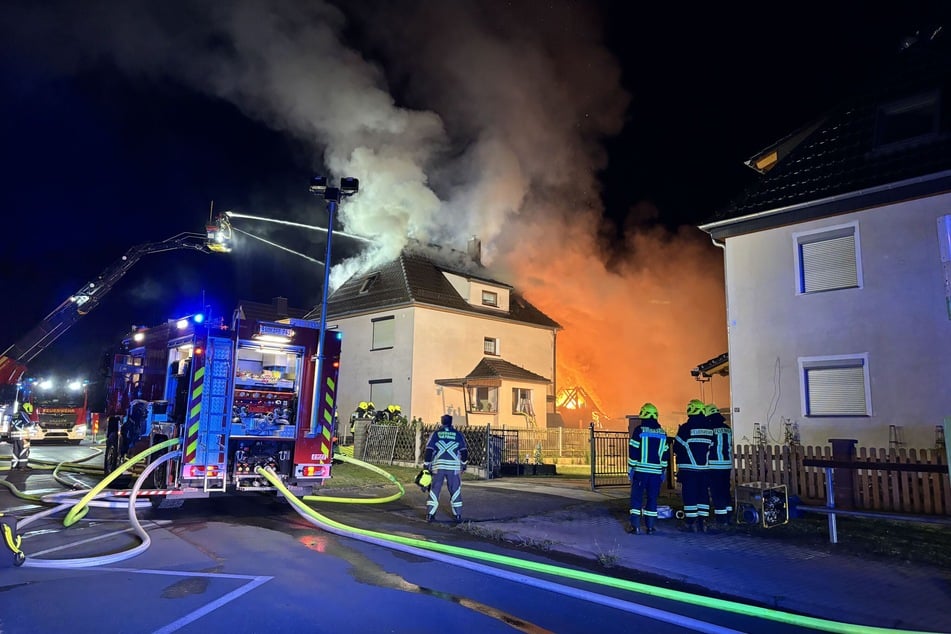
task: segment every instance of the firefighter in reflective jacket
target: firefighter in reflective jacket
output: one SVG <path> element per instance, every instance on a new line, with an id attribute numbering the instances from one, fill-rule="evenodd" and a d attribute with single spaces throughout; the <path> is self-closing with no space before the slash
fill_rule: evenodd
<path id="1" fill-rule="evenodd" d="M 11 469 L 29 469 L 30 441 L 29 433 L 34 423 L 27 416 L 33 412 L 33 406 L 31 402 L 27 402 L 22 404 L 22 410 L 13 421 L 10 435 L 12 443 L 12 454 Z"/>
<path id="2" fill-rule="evenodd" d="M 441 419 L 441 427 L 431 435 L 426 445 L 424 469 L 433 475 L 427 503 L 427 522 L 433 522 L 439 505 L 438 499 L 444 481 L 448 487 L 453 520 L 457 523 L 462 521 L 461 473 L 466 471 L 468 459 L 468 448 L 463 434 L 452 426 L 452 415 L 443 415 Z"/>
<path id="3" fill-rule="evenodd" d="M 629 443 L 629 475 L 631 482 L 630 513 L 630 525 L 626 532 L 636 534 L 641 532 L 640 526 L 642 516 L 647 534 L 654 534 L 657 515 L 657 501 L 661 485 L 665 477 L 669 458 L 669 451 L 666 432 L 659 426 L 657 409 L 652 403 L 644 403 L 638 415 L 641 423 L 633 430 Z M 644 498 L 646 493 L 646 505 Z"/>
<path id="4" fill-rule="evenodd" d="M 733 435 L 730 427 L 716 405 L 711 403 L 705 405 L 704 412 L 707 422 L 713 433 L 708 462 L 708 481 L 714 516 L 717 524 L 724 527 L 730 523 L 733 510 L 731 490 L 733 461 Z"/>
<path id="5" fill-rule="evenodd" d="M 708 459 L 713 441 L 713 433 L 707 422 L 703 412 L 705 406 L 700 400 L 694 399 L 687 403 L 687 420 L 679 426 L 674 443 L 674 451 L 677 467 L 677 480 L 681 483 L 684 515 L 686 522 L 686 530 L 690 532 L 705 532 L 704 520 L 709 516 L 709 500 L 707 495 L 708 483 Z"/>

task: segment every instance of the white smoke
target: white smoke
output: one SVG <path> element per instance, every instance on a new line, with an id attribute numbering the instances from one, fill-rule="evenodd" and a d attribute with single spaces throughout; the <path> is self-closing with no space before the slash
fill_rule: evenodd
<path id="1" fill-rule="evenodd" d="M 333 177 L 354 176 L 361 180 L 361 193 L 340 206 L 340 219 L 346 231 L 376 239 L 373 247 L 358 260 L 334 271 L 334 286 L 355 271 L 394 257 L 409 239 L 461 246 L 470 234 L 482 238 L 487 263 L 499 249 L 494 238 L 513 229 L 512 219 L 543 200 L 565 202 L 565 190 L 584 191 L 589 202 L 597 199 L 594 170 L 603 166 L 598 140 L 619 130 L 627 98 L 619 87 L 619 68 L 596 39 L 598 25 L 571 2 L 554 2 L 540 8 L 497 2 L 405 2 L 350 5 L 348 18 L 331 3 L 245 0 L 222 3 L 160 3 L 141 1 L 23 5 L 11 19 L 36 42 L 55 42 L 59 62 L 82 65 L 109 63 L 132 75 L 175 81 L 231 102 L 247 114 L 312 145 L 314 169 L 326 168 Z M 351 23 L 362 29 L 382 60 L 373 61 L 347 44 L 341 35 Z M 397 76 L 405 85 L 406 106 L 395 103 L 387 84 Z"/>

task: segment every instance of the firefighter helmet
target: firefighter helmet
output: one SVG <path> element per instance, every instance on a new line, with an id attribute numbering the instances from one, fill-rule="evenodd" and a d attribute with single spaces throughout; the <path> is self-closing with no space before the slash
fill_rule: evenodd
<path id="1" fill-rule="evenodd" d="M 704 413 L 704 403 L 697 399 L 692 399 L 687 405 L 686 412 L 688 416 L 700 414 Z"/>
<path id="2" fill-rule="evenodd" d="M 431 487 L 432 481 L 432 476 L 429 470 L 423 469 L 416 475 L 415 482 L 420 488 L 424 493 L 428 493 Z"/>
<path id="3" fill-rule="evenodd" d="M 719 408 L 713 403 L 709 403 L 704 405 L 703 414 L 706 416 L 710 416 L 714 414 L 719 412 Z"/>
<path id="4" fill-rule="evenodd" d="M 639 414 L 639 418 L 643 419 L 650 418 L 657 420 L 658 416 L 658 412 L 656 406 L 649 402 L 644 404 L 640 410 Z"/>
<path id="5" fill-rule="evenodd" d="M 366 410 L 369 404 L 365 401 L 361 401 L 358 406 L 358 409 L 362 410 Z"/>
<path id="6" fill-rule="evenodd" d="M 374 406 L 373 402 L 367 402 L 366 408 L 368 411 L 371 410 L 375 410 L 375 406 Z"/>

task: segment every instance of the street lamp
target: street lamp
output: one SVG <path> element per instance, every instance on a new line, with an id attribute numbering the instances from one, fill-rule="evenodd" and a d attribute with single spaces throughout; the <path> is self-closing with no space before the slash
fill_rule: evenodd
<path id="1" fill-rule="evenodd" d="M 326 252 L 324 260 L 324 277 L 319 328 L 319 332 L 313 401 L 309 436 L 314 437 L 317 432 L 319 414 L 321 405 L 318 400 L 320 396 L 323 378 L 323 367 L 325 352 L 325 336 L 327 321 L 327 309 L 331 264 L 332 232 L 337 207 L 342 199 L 357 193 L 359 189 L 359 179 L 350 177 L 341 178 L 339 187 L 328 186 L 328 179 L 323 176 L 316 176 L 311 179 L 309 191 L 315 195 L 322 196 L 327 203 L 328 219 L 326 237 Z"/>

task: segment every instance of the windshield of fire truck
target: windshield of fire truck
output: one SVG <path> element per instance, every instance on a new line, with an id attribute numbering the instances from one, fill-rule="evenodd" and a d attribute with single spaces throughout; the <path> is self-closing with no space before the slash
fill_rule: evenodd
<path id="1" fill-rule="evenodd" d="M 45 381 L 37 384 L 32 391 L 34 407 L 47 408 L 74 408 L 81 407 L 85 404 L 86 388 L 84 382 L 74 381 L 57 383 L 52 381 Z"/>

